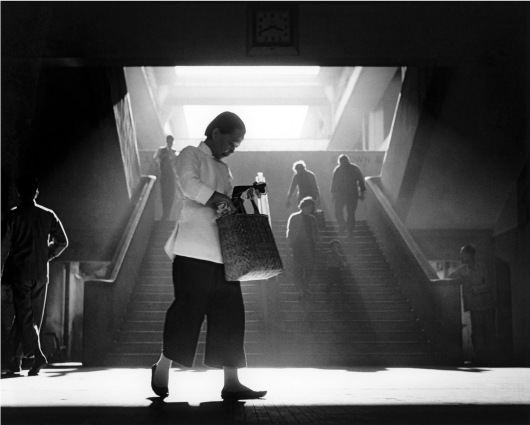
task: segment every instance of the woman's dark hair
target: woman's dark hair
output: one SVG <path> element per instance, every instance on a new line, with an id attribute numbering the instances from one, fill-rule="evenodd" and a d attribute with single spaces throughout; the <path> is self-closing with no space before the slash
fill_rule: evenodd
<path id="1" fill-rule="evenodd" d="M 221 134 L 227 134 L 231 133 L 236 129 L 244 130 L 242 131 L 246 133 L 246 128 L 244 123 L 241 118 L 237 115 L 228 111 L 223 112 L 213 119 L 207 127 L 204 134 L 208 138 L 212 138 L 212 133 L 215 128 L 218 128 Z"/>

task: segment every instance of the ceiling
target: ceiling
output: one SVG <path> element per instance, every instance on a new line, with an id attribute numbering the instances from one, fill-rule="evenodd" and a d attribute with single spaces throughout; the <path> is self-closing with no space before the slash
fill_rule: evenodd
<path id="1" fill-rule="evenodd" d="M 231 110 L 241 116 L 247 127 L 244 150 L 259 150 L 325 150 L 342 149 L 346 146 L 352 149 L 362 149 L 363 116 L 376 108 L 398 68 L 350 67 L 270 67 L 254 66 L 250 67 L 147 67 L 143 68 L 150 91 L 157 108 L 160 122 L 165 133 L 174 135 L 177 147 L 179 143 L 185 145 L 192 139 L 203 137 L 202 131 L 213 117 L 224 110 Z"/>

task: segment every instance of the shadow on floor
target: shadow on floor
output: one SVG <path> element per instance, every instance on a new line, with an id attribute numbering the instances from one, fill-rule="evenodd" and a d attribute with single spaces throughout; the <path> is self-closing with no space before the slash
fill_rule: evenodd
<path id="1" fill-rule="evenodd" d="M 264 405 L 257 403 L 204 402 L 197 406 L 191 406 L 187 403 L 166 403 L 155 397 L 150 399 L 153 403 L 146 407 L 107 407 L 103 406 L 85 407 L 76 407 L 2 408 L 2 424 L 7 425 L 31 424 L 54 425 L 88 425 L 95 424 L 102 425 L 171 424 L 176 425 L 215 424 L 297 424 L 403 424 L 409 425 L 413 424 L 496 425 L 528 425 L 530 421 L 530 405 L 432 405 L 400 406 L 376 405 L 364 406 L 346 405 L 342 406 L 324 405 Z"/>

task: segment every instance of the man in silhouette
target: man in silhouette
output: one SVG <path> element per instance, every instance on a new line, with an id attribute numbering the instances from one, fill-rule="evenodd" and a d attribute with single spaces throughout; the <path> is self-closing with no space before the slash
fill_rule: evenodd
<path id="1" fill-rule="evenodd" d="M 29 372 L 30 376 L 38 375 L 39 371 L 48 364 L 41 348 L 40 333 L 44 313 L 49 271 L 49 261 L 59 256 L 69 244 L 61 222 L 54 212 L 36 203 L 35 200 L 39 193 L 37 180 L 29 175 L 18 179 L 17 187 L 21 203 L 9 212 L 6 221 L 6 231 L 2 243 L 2 283 L 12 287 L 15 316 L 13 327 L 13 357 L 10 368 L 11 372 L 20 372 L 23 354 L 27 357 L 34 356 L 34 363 Z"/>
<path id="2" fill-rule="evenodd" d="M 286 207 L 290 208 L 291 205 L 290 200 L 297 187 L 298 189 L 298 203 L 303 199 L 307 197 L 311 197 L 317 205 L 320 199 L 319 190 L 316 178 L 313 172 L 307 169 L 304 160 L 299 160 L 294 163 L 292 168 L 295 173 L 293 176 L 286 203 Z"/>
<path id="3" fill-rule="evenodd" d="M 449 278 L 453 278 L 459 280 L 462 286 L 462 291 L 464 311 L 470 311 L 471 327 L 471 339 L 476 358 L 474 359 L 474 363 L 485 365 L 493 360 L 495 339 L 495 301 L 493 291 L 487 281 L 484 267 L 475 261 L 476 249 L 471 245 L 463 245 L 460 251 L 460 260 L 461 264 L 459 268 L 449 275 Z"/>
<path id="4" fill-rule="evenodd" d="M 364 200 L 365 185 L 364 178 L 360 169 L 357 165 L 351 163 L 348 156 L 344 154 L 338 158 L 338 166 L 334 169 L 333 173 L 331 190 L 332 198 L 335 208 L 335 216 L 339 224 L 339 228 L 341 233 L 347 230 L 351 238 L 355 228 L 355 216 L 358 200 Z M 347 222 L 344 218 L 344 208 L 346 208 L 347 216 Z"/>

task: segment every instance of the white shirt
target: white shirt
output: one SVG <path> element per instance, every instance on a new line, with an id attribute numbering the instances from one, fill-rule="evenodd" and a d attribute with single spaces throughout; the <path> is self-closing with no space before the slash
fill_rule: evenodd
<path id="1" fill-rule="evenodd" d="M 216 222 L 217 214 L 213 208 L 205 205 L 215 191 L 230 196 L 232 188 L 232 178 L 228 165 L 214 158 L 210 148 L 202 141 L 198 147 L 188 146 L 181 151 L 176 160 L 176 174 L 177 178 L 176 193 L 176 233 L 172 250 L 173 254 L 219 263 L 223 263 L 219 239 L 218 227 Z"/>

